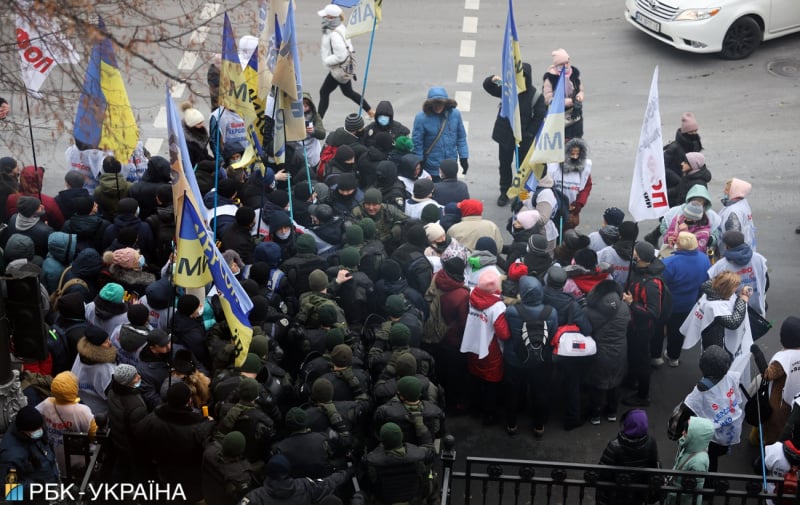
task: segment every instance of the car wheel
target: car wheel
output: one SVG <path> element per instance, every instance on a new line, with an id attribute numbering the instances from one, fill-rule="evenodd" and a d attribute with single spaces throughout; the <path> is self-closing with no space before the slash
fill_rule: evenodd
<path id="1" fill-rule="evenodd" d="M 762 39 L 762 31 L 757 21 L 751 17 L 742 17 L 734 22 L 729 28 L 724 38 L 722 45 L 722 50 L 720 54 L 722 58 L 734 60 L 746 58 L 752 54 L 759 45 Z"/>

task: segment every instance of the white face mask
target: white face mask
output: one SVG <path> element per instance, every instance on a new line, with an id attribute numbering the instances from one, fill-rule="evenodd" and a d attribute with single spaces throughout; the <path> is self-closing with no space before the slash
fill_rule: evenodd
<path id="1" fill-rule="evenodd" d="M 291 233 L 291 230 L 290 230 L 286 232 L 277 232 L 276 235 L 279 239 L 283 240 L 288 239 Z"/>
<path id="2" fill-rule="evenodd" d="M 41 439 L 43 436 L 44 432 L 42 428 L 40 428 L 30 433 L 30 435 L 29 435 L 31 439 L 36 440 Z"/>

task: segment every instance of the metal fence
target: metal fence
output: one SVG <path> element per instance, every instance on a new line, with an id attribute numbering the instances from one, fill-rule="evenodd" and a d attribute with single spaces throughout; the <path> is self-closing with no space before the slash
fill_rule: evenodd
<path id="1" fill-rule="evenodd" d="M 800 495 L 784 493 L 784 480 L 780 478 L 766 478 L 766 485 L 771 492 L 765 491 L 763 477 L 756 475 L 684 472 L 660 469 L 646 469 L 545 461 L 466 457 L 464 471 L 456 471 L 456 452 L 452 440 L 444 440 L 442 454 L 442 504 L 529 504 L 566 505 L 670 503 L 679 504 L 735 504 L 739 505 L 760 504 L 800 504 Z"/>

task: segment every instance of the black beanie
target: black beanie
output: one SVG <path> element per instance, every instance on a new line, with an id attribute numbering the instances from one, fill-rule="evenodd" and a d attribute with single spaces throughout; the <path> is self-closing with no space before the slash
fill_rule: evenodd
<path id="1" fill-rule="evenodd" d="M 191 391 L 188 385 L 181 381 L 172 384 L 167 393 L 167 404 L 173 408 L 181 408 L 187 405 L 191 397 Z"/>
<path id="2" fill-rule="evenodd" d="M 800 318 L 793 316 L 788 316 L 782 324 L 780 332 L 780 340 L 781 344 L 784 348 L 791 349 L 800 348 Z"/>
<path id="3" fill-rule="evenodd" d="M 619 227 L 619 232 L 620 240 L 636 241 L 639 232 L 637 223 L 632 221 L 624 221 Z"/>
<path id="4" fill-rule="evenodd" d="M 177 305 L 178 312 L 186 316 L 191 316 L 197 309 L 201 305 L 198 299 L 195 295 L 187 294 L 189 295 L 184 295 L 179 298 Z"/>
<path id="5" fill-rule="evenodd" d="M 339 165 L 344 165 L 348 161 L 355 157 L 355 153 L 352 148 L 348 145 L 340 145 L 337 149 L 334 159 Z"/>
<path id="6" fill-rule="evenodd" d="M 146 305 L 140 304 L 132 304 L 128 306 L 127 314 L 130 324 L 136 326 L 142 326 L 146 324 L 148 320 L 149 314 L 149 310 Z"/>

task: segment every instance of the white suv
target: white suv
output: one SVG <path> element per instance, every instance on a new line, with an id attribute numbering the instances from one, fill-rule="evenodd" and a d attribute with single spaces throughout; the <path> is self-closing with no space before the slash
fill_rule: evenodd
<path id="1" fill-rule="evenodd" d="M 720 53 L 721 58 L 738 59 L 749 57 L 762 41 L 800 31 L 800 0 L 626 0 L 625 17 L 635 27 L 655 38 L 682 50 L 700 53 Z"/>

